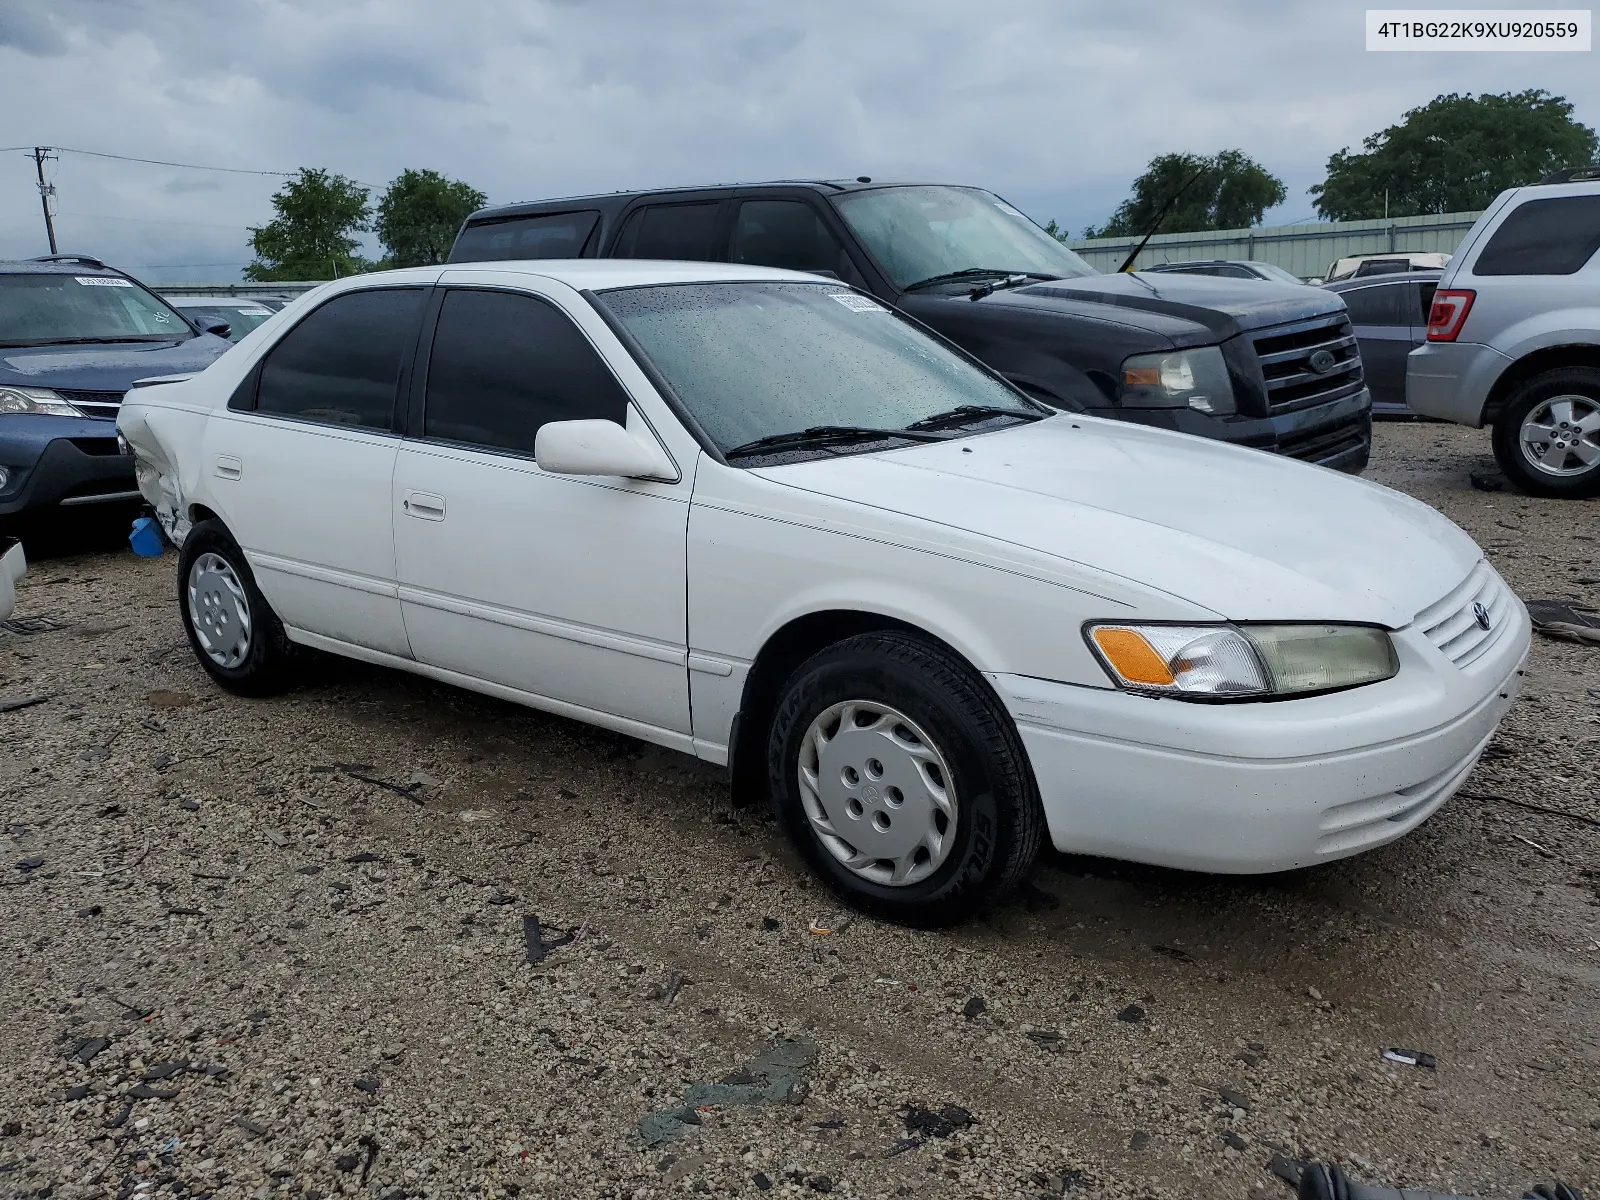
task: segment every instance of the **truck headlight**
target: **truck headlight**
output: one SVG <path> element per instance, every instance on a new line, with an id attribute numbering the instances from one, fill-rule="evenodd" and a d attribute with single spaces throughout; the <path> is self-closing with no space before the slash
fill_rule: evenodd
<path id="1" fill-rule="evenodd" d="M 1294 696 L 1342 689 L 1385 680 L 1398 673 L 1398 659 L 1388 632 L 1373 627 L 1328 624 L 1242 625 L 1144 625 L 1096 624 L 1085 627 L 1086 638 L 1116 684 L 1131 691 L 1189 699 L 1234 699 Z"/>
<path id="2" fill-rule="evenodd" d="M 85 415 L 50 389 L 13 386 L 0 386 L 0 414 L 33 414 L 79 416 Z"/>
<path id="3" fill-rule="evenodd" d="M 1119 399 L 1123 406 L 1149 408 L 1192 408 L 1212 415 L 1226 415 L 1236 412 L 1233 390 L 1223 353 L 1219 347 L 1210 346 L 1185 350 L 1132 356 L 1123 362 Z"/>

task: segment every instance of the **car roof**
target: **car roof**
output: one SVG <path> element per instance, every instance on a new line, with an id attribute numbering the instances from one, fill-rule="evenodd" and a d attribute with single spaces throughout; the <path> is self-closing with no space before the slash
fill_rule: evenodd
<path id="1" fill-rule="evenodd" d="M 1322 285 L 1325 289 L 1338 291 L 1410 281 L 1432 282 L 1441 278 L 1444 272 L 1442 268 L 1422 268 L 1403 272 L 1390 272 L 1357 277 L 1351 276 L 1328 282 Z"/>
<path id="2" fill-rule="evenodd" d="M 828 283 L 840 288 L 847 286 L 834 280 L 785 269 L 725 263 L 634 259 L 524 259 L 477 261 L 425 268 L 411 268 L 351 276 L 323 287 L 344 292 L 362 286 L 433 283 L 445 276 L 483 275 L 514 276 L 555 280 L 576 290 L 611 289 L 666 284 L 762 281 Z"/>
<path id="3" fill-rule="evenodd" d="M 566 196 L 485 206 L 469 215 L 467 222 L 546 211 L 552 208 L 565 209 L 578 205 L 624 206 L 636 199 L 659 196 L 688 197 L 694 194 L 760 188 L 808 189 L 828 195 L 893 187 L 920 186 L 970 187 L 975 185 L 930 183 L 926 181 L 858 179 L 789 179 L 736 182 L 627 190 L 616 192 Z"/>
<path id="4" fill-rule="evenodd" d="M 18 260 L 0 260 L 0 274 L 18 274 L 101 275 L 123 277 L 123 273 L 94 259 L 85 258 L 81 259 L 66 256 L 64 261 L 59 257 L 55 260 L 40 259 Z"/>

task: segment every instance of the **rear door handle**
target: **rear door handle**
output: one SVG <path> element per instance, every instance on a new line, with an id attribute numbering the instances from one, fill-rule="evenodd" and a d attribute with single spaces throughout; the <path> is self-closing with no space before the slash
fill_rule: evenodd
<path id="1" fill-rule="evenodd" d="M 403 502 L 403 507 L 408 515 L 426 520 L 441 521 L 445 518 L 445 499 L 441 496 L 427 492 L 409 491 Z"/>
<path id="2" fill-rule="evenodd" d="M 217 458 L 215 466 L 215 475 L 221 479 L 237 480 L 242 478 L 242 461 L 235 456 L 222 455 Z"/>

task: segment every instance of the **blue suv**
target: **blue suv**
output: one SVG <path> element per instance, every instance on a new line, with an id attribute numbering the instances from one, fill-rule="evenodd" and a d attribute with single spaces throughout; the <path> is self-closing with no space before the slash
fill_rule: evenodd
<path id="1" fill-rule="evenodd" d="M 54 254 L 46 258 L 0 263 L 0 523 L 89 505 L 138 501 L 132 458 L 120 452 L 114 422 L 123 397 L 137 378 L 200 371 L 229 348 L 227 323 L 189 320 L 137 281 L 91 257 Z"/>

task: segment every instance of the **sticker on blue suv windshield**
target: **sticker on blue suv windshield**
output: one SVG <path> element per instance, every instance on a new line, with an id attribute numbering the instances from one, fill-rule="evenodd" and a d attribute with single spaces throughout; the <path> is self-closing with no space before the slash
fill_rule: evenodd
<path id="1" fill-rule="evenodd" d="M 852 293 L 832 293 L 831 297 L 853 311 L 860 312 L 884 312 L 888 310 L 869 297 Z"/>
<path id="2" fill-rule="evenodd" d="M 130 288 L 134 286 L 131 281 L 118 277 L 74 277 L 76 282 L 81 285 L 92 286 L 126 287 Z"/>
<path id="3" fill-rule="evenodd" d="M 236 310 L 240 315 L 251 316 L 271 316 L 271 310 L 265 308 L 242 307 Z"/>

